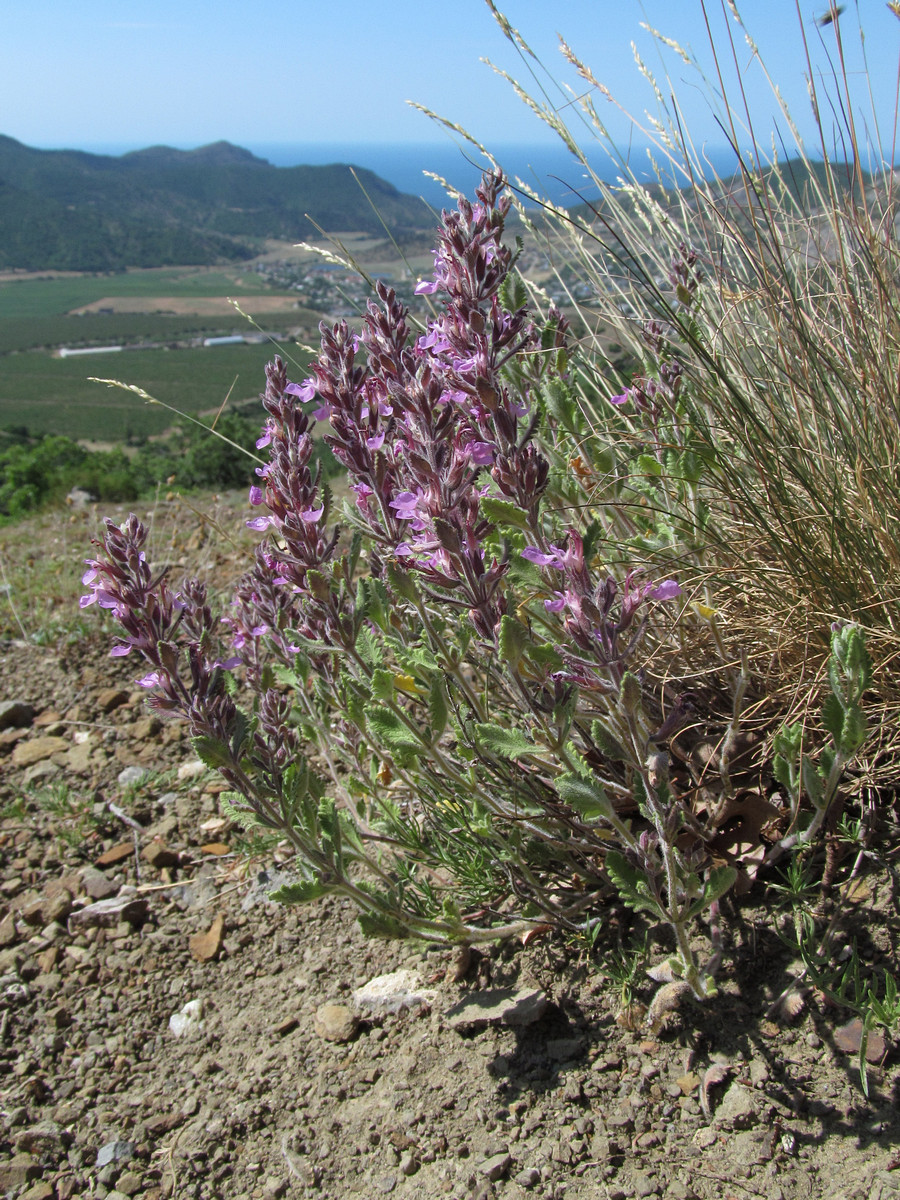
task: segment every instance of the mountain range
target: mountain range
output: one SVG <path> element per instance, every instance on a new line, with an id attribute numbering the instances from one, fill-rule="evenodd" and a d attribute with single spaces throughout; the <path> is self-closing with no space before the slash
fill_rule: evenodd
<path id="1" fill-rule="evenodd" d="M 402 193 L 368 169 L 354 168 L 358 183 L 348 165 L 276 167 L 246 150 L 224 141 L 186 151 L 159 145 L 115 157 L 68 150 L 38 150 L 0 134 L 0 269 L 108 271 L 134 267 L 204 264 L 252 258 L 263 238 L 299 241 L 315 235 L 315 224 L 330 232 L 350 230 L 383 233 L 384 223 L 397 236 L 433 227 L 435 219 L 422 200 Z"/>

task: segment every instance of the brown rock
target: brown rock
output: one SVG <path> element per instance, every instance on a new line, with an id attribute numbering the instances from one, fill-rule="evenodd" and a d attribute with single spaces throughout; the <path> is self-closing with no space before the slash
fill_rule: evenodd
<path id="1" fill-rule="evenodd" d="M 43 909 L 44 901 L 42 897 L 35 897 L 33 893 L 25 898 L 19 909 L 19 915 L 24 922 L 29 925 L 35 927 L 39 926 L 45 923 L 43 919 Z"/>
<path id="2" fill-rule="evenodd" d="M 218 842 L 204 844 L 200 848 L 200 852 L 206 855 L 219 857 L 230 853 L 230 849 L 225 843 Z"/>
<path id="3" fill-rule="evenodd" d="M 11 727 L 18 728 L 25 727 L 31 724 L 34 713 L 32 706 L 23 701 L 8 700 L 0 703 L 0 730 L 5 730 Z"/>
<path id="4" fill-rule="evenodd" d="M 317 1009 L 314 1018 L 314 1024 L 315 1032 L 325 1040 L 337 1043 L 343 1043 L 349 1041 L 354 1035 L 358 1027 L 358 1020 L 345 1005 L 333 1004 L 323 1004 Z"/>
<path id="5" fill-rule="evenodd" d="M 862 1044 L 863 1022 L 858 1016 L 844 1025 L 835 1029 L 834 1034 L 835 1045 L 846 1053 L 858 1055 Z M 873 1030 L 869 1033 L 866 1048 L 866 1058 L 869 1063 L 877 1064 L 885 1057 L 887 1046 L 884 1036 L 877 1031 Z"/>
<path id="6" fill-rule="evenodd" d="M 59 957 L 59 948 L 56 946 L 51 946 L 37 956 L 37 960 L 41 973 L 45 975 L 51 973 L 56 965 Z"/>
<path id="7" fill-rule="evenodd" d="M 69 927 L 72 931 L 96 926 L 101 927 L 111 927 L 123 922 L 135 924 L 142 922 L 148 913 L 148 903 L 145 898 L 126 891 L 124 895 L 120 894 L 94 903 L 72 913 L 69 919 Z"/>
<path id="8" fill-rule="evenodd" d="M 26 726 L 22 728 L 12 728 L 0 732 L 0 752 L 4 751 L 15 744 L 22 739 L 27 737 L 30 731 Z"/>
<path id="9" fill-rule="evenodd" d="M 162 729 L 162 722 L 159 717 L 152 715 L 143 718 L 132 723 L 129 729 L 129 734 L 134 740 L 143 741 L 156 737 Z"/>
<path id="10" fill-rule="evenodd" d="M 95 861 L 95 867 L 106 867 L 115 865 L 123 861 L 133 854 L 135 849 L 133 840 L 117 844 L 99 856 Z"/>
<path id="11" fill-rule="evenodd" d="M 210 961 L 216 958 L 222 946 L 224 930 L 224 917 L 220 914 L 214 921 L 212 926 L 207 932 L 194 935 L 189 939 L 189 948 L 193 957 L 201 962 Z"/>
<path id="12" fill-rule="evenodd" d="M 37 716 L 33 722 L 34 728 L 44 728 L 58 723 L 63 715 L 54 709 L 49 709 Z"/>
<path id="13" fill-rule="evenodd" d="M 44 925 L 54 922 L 65 923 L 72 909 L 72 894 L 65 888 L 59 888 L 53 894 L 45 898 L 42 905 L 42 917 Z"/>
<path id="14" fill-rule="evenodd" d="M 81 872 L 81 886 L 86 895 L 93 900 L 103 900 L 115 895 L 119 889 L 119 884 L 113 882 L 105 875 L 101 871 L 88 867 Z"/>
<path id="15" fill-rule="evenodd" d="M 16 1153 L 11 1159 L 0 1164 L 0 1187 L 5 1191 L 10 1188 L 17 1187 L 34 1179 L 41 1174 L 41 1168 L 31 1155 L 26 1153 Z"/>
<path id="16" fill-rule="evenodd" d="M 183 1122 L 185 1118 L 183 1114 L 179 1112 L 168 1112 L 155 1117 L 152 1117 L 145 1122 L 146 1127 L 151 1136 L 158 1137 L 163 1135 L 171 1131 Z"/>
<path id="17" fill-rule="evenodd" d="M 20 1200 L 56 1200 L 56 1192 L 53 1186 L 47 1182 L 41 1181 L 30 1188 L 21 1196 Z"/>
<path id="18" fill-rule="evenodd" d="M 100 691 L 96 697 L 96 703 L 101 712 L 107 714 L 129 702 L 130 696 L 128 691 L 122 688 L 114 687 L 109 687 Z"/>
<path id="19" fill-rule="evenodd" d="M 18 743 L 13 751 L 12 758 L 13 765 L 19 767 L 26 767 L 46 760 L 58 753 L 69 751 L 70 745 L 65 738 L 50 736 L 45 736 Z"/>
<path id="20" fill-rule="evenodd" d="M 133 1171 L 126 1171 L 116 1180 L 116 1190 L 121 1193 L 127 1196 L 133 1196 L 142 1189 L 142 1177 Z"/>
<path id="21" fill-rule="evenodd" d="M 19 939 L 18 933 L 16 927 L 14 915 L 10 911 L 0 923 L 0 949 L 14 945 Z"/>
<path id="22" fill-rule="evenodd" d="M 154 839 L 142 852 L 141 857 L 151 866 L 158 869 L 177 866 L 180 860 L 179 854 L 166 845 L 162 839 Z"/>
<path id="23" fill-rule="evenodd" d="M 81 775 L 87 774 L 91 768 L 91 762 L 96 746 L 93 740 L 88 739 L 70 748 L 66 754 L 66 766 L 71 772 Z"/>

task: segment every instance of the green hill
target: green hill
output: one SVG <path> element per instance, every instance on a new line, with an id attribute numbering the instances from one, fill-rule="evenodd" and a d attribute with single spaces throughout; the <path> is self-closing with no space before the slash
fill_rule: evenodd
<path id="1" fill-rule="evenodd" d="M 39 151 L 0 134 L 0 269 L 108 271 L 131 267 L 209 264 L 223 259 L 240 260 L 253 256 L 258 239 L 300 240 L 316 233 L 310 219 L 327 231 L 352 230 L 381 233 L 384 229 L 346 164 L 279 168 L 225 141 L 187 152 L 159 146 L 115 157 L 65 150 Z M 369 170 L 354 168 L 382 218 L 397 235 L 432 227 L 433 218 L 421 200 L 401 193 Z"/>

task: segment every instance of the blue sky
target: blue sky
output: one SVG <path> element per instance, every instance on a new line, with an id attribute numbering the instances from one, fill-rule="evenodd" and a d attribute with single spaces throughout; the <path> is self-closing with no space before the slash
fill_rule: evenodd
<path id="1" fill-rule="evenodd" d="M 435 141 L 444 136 L 404 101 L 416 100 L 462 124 L 485 142 L 535 142 L 545 137 L 540 124 L 479 58 L 486 55 L 530 86 L 525 66 L 500 32 L 483 0 L 256 0 L 251 4 L 220 0 L 9 0 L 0 4 L 3 68 L 0 74 L 0 132 L 41 147 L 177 145 L 189 147 L 224 138 L 237 143 Z M 653 99 L 633 60 L 629 42 L 636 39 L 648 65 L 658 71 L 661 56 L 639 24 L 645 19 L 710 62 L 700 0 L 500 0 L 500 5 L 558 79 L 581 85 L 557 51 L 558 29 L 623 104 L 640 114 Z M 794 0 L 744 0 L 747 22 L 803 128 L 810 124 Z M 842 26 L 850 71 L 861 71 L 858 18 L 862 17 L 875 100 L 884 113 L 892 113 L 900 39 L 900 23 L 881 0 L 847 0 Z M 721 141 L 705 104 L 676 55 L 666 58 L 696 137 Z M 762 136 L 770 126 L 776 105 L 759 85 L 748 47 L 738 44 L 737 64 L 746 79 Z M 834 51 L 834 31 L 816 28 L 814 17 L 827 10 L 830 0 L 799 0 L 819 67 L 826 62 L 818 40 Z M 605 102 L 600 105 L 620 138 L 627 138 L 626 125 Z M 721 0 L 707 0 L 723 47 Z"/>

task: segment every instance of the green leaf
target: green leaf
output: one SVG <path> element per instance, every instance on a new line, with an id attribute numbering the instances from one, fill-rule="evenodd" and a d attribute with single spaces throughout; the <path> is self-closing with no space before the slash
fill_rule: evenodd
<path id="1" fill-rule="evenodd" d="M 501 619 L 498 641 L 499 653 L 501 661 L 508 663 L 513 670 L 517 669 L 520 662 L 530 643 L 530 639 L 527 628 L 523 624 L 505 613 Z"/>
<path id="2" fill-rule="evenodd" d="M 358 914 L 357 921 L 364 936 L 392 940 L 400 940 L 408 938 L 410 932 L 398 920 L 386 914 L 366 912 Z"/>
<path id="3" fill-rule="evenodd" d="M 738 874 L 735 868 L 728 866 L 720 866 L 711 869 L 706 883 L 705 894 L 708 903 L 712 903 L 726 893 L 734 885 Z"/>
<path id="4" fill-rule="evenodd" d="M 325 895 L 329 890 L 326 886 L 316 881 L 300 881 L 287 884 L 268 894 L 270 900 L 287 905 L 307 903 Z"/>
<path id="5" fill-rule="evenodd" d="M 390 562 L 387 567 L 388 580 L 392 589 L 401 597 L 415 603 L 418 599 L 418 595 L 414 580 L 410 574 L 400 569 L 394 562 Z"/>
<path id="6" fill-rule="evenodd" d="M 424 749 L 423 740 L 414 734 L 395 712 L 381 705 L 370 705 L 365 708 L 365 713 L 370 730 L 384 746 L 393 751 L 407 751 L 420 752 Z"/>
<path id="7" fill-rule="evenodd" d="M 369 669 L 373 670 L 382 665 L 383 657 L 381 647 L 370 628 L 363 626 L 359 631 L 356 641 L 356 650 L 360 657 Z"/>
<path id="8" fill-rule="evenodd" d="M 842 753 L 846 755 L 854 755 L 864 742 L 868 732 L 866 716 L 857 705 L 853 704 L 846 712 L 839 742 L 839 747 Z"/>
<path id="9" fill-rule="evenodd" d="M 804 753 L 801 768 L 803 786 L 811 803 L 817 808 L 821 807 L 823 799 L 823 781 L 812 760 Z"/>
<path id="10" fill-rule="evenodd" d="M 658 906 L 648 893 L 646 882 L 636 868 L 632 867 L 620 853 L 611 850 L 607 852 L 605 862 L 606 871 L 611 881 L 619 892 L 624 902 L 636 911 L 645 910 L 661 916 Z"/>
<path id="11" fill-rule="evenodd" d="M 834 740 L 836 744 L 840 745 L 842 732 L 844 725 L 844 707 L 836 694 L 832 693 L 827 696 L 823 706 L 822 717 L 823 724 Z"/>
<path id="12" fill-rule="evenodd" d="M 593 720 L 591 724 L 591 737 L 596 746 L 604 756 L 612 761 L 624 762 L 628 760 L 628 755 L 622 745 L 599 720 Z"/>
<path id="13" fill-rule="evenodd" d="M 208 768 L 216 770 L 233 762 L 227 743 L 206 735 L 200 735 L 192 738 L 192 744 L 197 755 Z"/>
<path id="14" fill-rule="evenodd" d="M 231 751 L 233 759 L 239 760 L 252 728 L 252 723 L 246 714 L 241 709 L 235 709 L 234 725 L 231 730 Z"/>
<path id="15" fill-rule="evenodd" d="M 636 463 L 637 467 L 643 474 L 658 477 L 663 474 L 663 466 L 656 458 L 650 455 L 642 454 L 637 457 Z"/>
<path id="16" fill-rule="evenodd" d="M 792 792 L 795 785 L 792 776 L 792 770 L 791 765 L 786 759 L 779 755 L 773 759 L 772 767 L 774 776 L 777 782 L 790 793 Z"/>
<path id="17" fill-rule="evenodd" d="M 394 673 L 390 671 L 382 669 L 377 669 L 372 673 L 371 686 L 372 695 L 375 699 L 383 701 L 389 701 L 393 698 L 394 690 Z"/>
<path id="18" fill-rule="evenodd" d="M 428 705 L 432 739 L 436 741 L 443 733 L 447 726 L 449 714 L 448 702 L 445 685 L 440 676 L 434 675 L 431 681 Z"/>
<path id="19" fill-rule="evenodd" d="M 555 782 L 556 789 L 561 799 L 588 821 L 613 816 L 613 806 L 601 785 L 574 774 L 566 774 L 559 777 Z"/>
<path id="20" fill-rule="evenodd" d="M 248 831 L 265 827 L 255 812 L 247 807 L 248 802 L 239 793 L 231 792 L 221 793 L 219 800 L 219 804 L 222 812 L 227 818 Z"/>
<path id="21" fill-rule="evenodd" d="M 527 655 L 529 660 L 537 666 L 549 671 L 561 670 L 564 664 L 562 658 L 556 649 L 549 643 L 543 643 L 538 645 L 532 644 L 528 646 Z"/>
<path id="22" fill-rule="evenodd" d="M 510 502 L 490 496 L 481 498 L 480 509 L 483 516 L 495 525 L 510 525 L 524 530 L 528 530 L 528 521 L 527 514 Z"/>
<path id="23" fill-rule="evenodd" d="M 580 423 L 577 418 L 580 414 L 576 400 L 571 390 L 562 380 L 553 378 L 547 383 L 544 393 L 544 398 L 548 414 L 568 431 L 574 434 L 578 434 Z"/>
<path id="24" fill-rule="evenodd" d="M 540 749 L 527 739 L 519 729 L 507 729 L 492 723 L 476 725 L 476 732 L 482 749 L 497 758 L 514 760 L 521 757 L 541 753 Z"/>
<path id="25" fill-rule="evenodd" d="M 316 600 L 323 602 L 329 599 L 331 592 L 330 582 L 326 576 L 320 572 L 315 570 L 309 570 L 306 574 L 306 585 L 309 591 Z"/>

